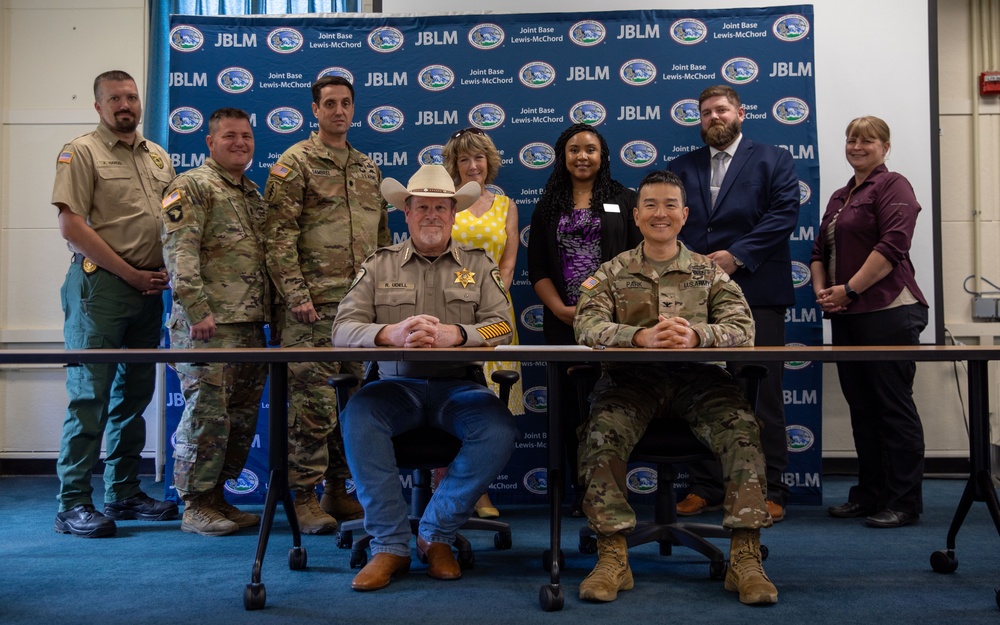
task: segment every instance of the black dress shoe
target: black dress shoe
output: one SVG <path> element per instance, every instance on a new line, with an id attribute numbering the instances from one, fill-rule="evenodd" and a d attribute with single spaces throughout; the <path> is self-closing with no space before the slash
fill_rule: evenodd
<path id="1" fill-rule="evenodd" d="M 915 523 L 919 520 L 919 514 L 886 509 L 876 514 L 868 517 L 864 520 L 867 526 L 879 528 L 893 528 Z"/>
<path id="2" fill-rule="evenodd" d="M 90 504 L 81 504 L 69 510 L 57 514 L 54 525 L 55 532 L 75 535 L 87 538 L 95 538 L 113 536 L 116 532 L 116 526 L 114 521 L 100 513 Z"/>
<path id="3" fill-rule="evenodd" d="M 141 491 L 138 495 L 123 500 L 105 504 L 104 515 L 117 520 L 130 520 L 134 519 L 143 520 L 158 521 L 174 519 L 178 516 L 178 507 L 174 502 L 160 501 L 153 499 Z"/>
<path id="4" fill-rule="evenodd" d="M 871 515 L 875 511 L 854 502 L 847 502 L 841 505 L 828 508 L 828 515 L 838 518 L 857 518 Z"/>

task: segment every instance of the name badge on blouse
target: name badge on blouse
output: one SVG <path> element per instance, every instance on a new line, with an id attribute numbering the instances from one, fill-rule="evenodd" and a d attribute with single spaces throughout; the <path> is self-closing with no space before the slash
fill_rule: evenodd
<path id="1" fill-rule="evenodd" d="M 615 204 L 610 204 L 604 203 L 604 211 L 608 213 L 621 213 L 619 205 Z"/>

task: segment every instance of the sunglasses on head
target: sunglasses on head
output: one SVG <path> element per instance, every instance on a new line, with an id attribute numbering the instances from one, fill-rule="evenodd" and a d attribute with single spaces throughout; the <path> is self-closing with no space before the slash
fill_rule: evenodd
<path id="1" fill-rule="evenodd" d="M 474 127 L 469 127 L 458 131 L 451 136 L 452 139 L 457 139 L 464 134 L 469 133 L 480 135 L 485 135 L 486 133 L 482 130 L 478 128 Z"/>

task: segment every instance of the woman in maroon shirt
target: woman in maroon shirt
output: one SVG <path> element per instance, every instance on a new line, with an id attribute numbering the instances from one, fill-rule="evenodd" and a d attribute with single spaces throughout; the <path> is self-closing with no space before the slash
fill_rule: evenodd
<path id="1" fill-rule="evenodd" d="M 833 193 L 822 219 L 811 257 L 812 282 L 817 301 L 831 323 L 833 345 L 916 345 L 928 319 L 927 304 L 917 284 L 909 253 L 913 231 L 920 207 L 906 178 L 887 169 L 884 162 L 891 145 L 888 124 L 874 116 L 854 119 L 847 127 L 846 156 L 855 173 L 846 186 Z M 866 517 L 866 524 L 873 527 L 898 527 L 916 522 L 922 509 L 921 489 L 924 461 L 924 441 L 920 418 L 911 393 L 916 367 L 912 361 L 837 362 L 840 385 L 849 406 L 858 463 L 858 484 L 851 488 L 846 504 L 828 508 L 829 515 L 841 518 Z"/>

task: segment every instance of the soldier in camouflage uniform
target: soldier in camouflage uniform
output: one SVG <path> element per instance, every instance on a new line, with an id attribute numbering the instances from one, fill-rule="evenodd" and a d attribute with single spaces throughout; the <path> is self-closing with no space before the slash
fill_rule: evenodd
<path id="1" fill-rule="evenodd" d="M 270 308 L 262 235 L 264 204 L 256 185 L 243 174 L 253 157 L 254 140 L 247 112 L 224 107 L 211 114 L 207 139 L 210 156 L 203 165 L 179 175 L 165 191 L 163 203 L 164 255 L 171 282 L 173 307 L 167 326 L 173 348 L 215 347 L 224 348 L 264 347 L 263 326 Z M 263 363 L 177 363 L 176 367 L 185 399 L 185 409 L 176 433 L 173 483 L 185 504 L 181 530 L 211 536 L 227 535 L 259 523 L 259 516 L 238 510 L 224 500 L 223 482 L 239 477 L 248 456 L 254 433 L 267 370 Z"/>
<path id="2" fill-rule="evenodd" d="M 266 187 L 267 217 L 265 231 L 268 268 L 280 298 L 275 320 L 282 347 L 321 347 L 331 345 L 331 331 L 339 302 L 345 295 L 363 261 L 378 248 L 390 244 L 386 204 L 378 190 L 383 176 L 375 164 L 346 141 L 354 110 L 354 91 L 351 83 L 340 77 L 323 77 L 312 85 L 313 111 L 319 121 L 319 131 L 288 149 L 272 167 Z M 326 383 L 329 376 L 342 370 L 364 377 L 360 362 L 339 363 L 292 363 L 289 367 L 289 485 L 295 498 L 295 510 L 303 532 L 313 534 L 332 532 L 337 528 L 336 517 L 350 519 L 363 517 L 361 506 L 345 491 L 345 482 L 350 476 L 337 423 L 335 391 Z M 315 487 L 326 477 L 323 500 L 317 503 Z"/>
<path id="3" fill-rule="evenodd" d="M 772 525 L 764 501 L 765 473 L 757 420 L 738 386 L 723 368 L 711 363 L 644 365 L 608 363 L 594 391 L 590 417 L 580 430 L 580 472 L 587 489 L 582 509 L 598 536 L 599 562 L 580 586 L 581 599 L 609 602 L 633 586 L 625 535 L 635 527 L 635 515 L 627 501 L 626 470 L 629 454 L 653 418 L 673 417 L 686 419 L 695 435 L 720 457 L 726 486 L 723 526 L 732 529 L 731 558 L 724 587 L 739 592 L 742 603 L 776 603 L 777 591 L 762 570 L 759 537 L 760 528 Z M 574 325 L 578 343 L 588 345 L 669 349 L 753 346 L 754 324 L 741 290 L 713 260 L 686 249 L 676 238 L 687 217 L 686 199 L 680 178 L 670 172 L 652 172 L 641 183 L 634 215 L 644 239 L 643 244 L 608 261 L 583 283 Z"/>

